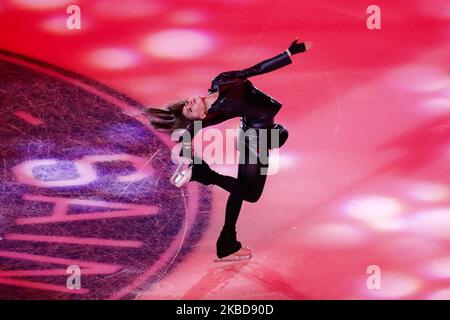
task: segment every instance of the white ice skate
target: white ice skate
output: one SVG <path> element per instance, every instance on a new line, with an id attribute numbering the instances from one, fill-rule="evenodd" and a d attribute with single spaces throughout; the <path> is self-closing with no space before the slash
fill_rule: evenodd
<path id="1" fill-rule="evenodd" d="M 192 164 L 181 163 L 178 167 L 177 169 L 170 179 L 170 182 L 174 185 L 179 188 L 190 181 L 192 176 Z"/>
<path id="2" fill-rule="evenodd" d="M 221 258 L 217 258 L 213 261 L 216 262 L 232 262 L 246 260 L 250 260 L 252 257 L 251 250 L 252 249 L 246 246 L 242 246 L 241 249 L 234 253 L 225 257 Z"/>

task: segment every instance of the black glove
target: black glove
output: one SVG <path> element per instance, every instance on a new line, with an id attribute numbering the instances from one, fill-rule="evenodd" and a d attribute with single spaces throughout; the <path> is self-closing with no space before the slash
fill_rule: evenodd
<path id="1" fill-rule="evenodd" d="M 300 53 L 306 51 L 306 48 L 305 43 L 297 43 L 298 39 L 296 38 L 288 48 L 291 54 L 295 54 Z"/>

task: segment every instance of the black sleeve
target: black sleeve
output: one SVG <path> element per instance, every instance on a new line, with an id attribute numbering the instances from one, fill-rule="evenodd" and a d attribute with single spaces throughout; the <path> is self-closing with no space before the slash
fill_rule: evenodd
<path id="1" fill-rule="evenodd" d="M 286 51 L 273 57 L 258 63 L 251 67 L 245 69 L 223 72 L 216 76 L 212 81 L 211 87 L 209 90 L 210 93 L 218 90 L 219 83 L 225 83 L 229 81 L 236 81 L 236 79 L 244 79 L 276 70 L 284 66 L 291 64 L 292 60 Z"/>

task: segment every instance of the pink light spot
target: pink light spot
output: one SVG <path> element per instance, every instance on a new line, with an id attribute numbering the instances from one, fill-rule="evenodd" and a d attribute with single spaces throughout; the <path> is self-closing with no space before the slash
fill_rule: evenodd
<path id="1" fill-rule="evenodd" d="M 442 289 L 434 292 L 427 296 L 427 299 L 432 300 L 450 300 L 450 288 L 446 288 L 448 289 Z"/>
<path id="2" fill-rule="evenodd" d="M 430 112 L 440 114 L 445 114 L 450 113 L 450 98 L 448 97 L 434 97 L 424 100 L 422 103 L 423 108 Z"/>
<path id="3" fill-rule="evenodd" d="M 150 54 L 159 57 L 169 59 L 191 59 L 200 57 L 210 52 L 213 44 L 210 36 L 204 32 L 194 30 L 178 29 L 160 31 L 159 33 L 152 34 L 144 38 L 142 43 L 145 51 Z"/>
<path id="4" fill-rule="evenodd" d="M 393 231 L 403 228 L 404 222 L 399 216 L 403 209 L 403 207 L 400 202 L 395 199 L 374 195 L 352 200 L 344 204 L 344 209 L 347 215 L 363 222 L 370 227 L 378 230 Z"/>
<path id="5" fill-rule="evenodd" d="M 426 210 L 420 212 L 408 220 L 408 226 L 411 231 L 421 235 L 427 237 L 434 239 L 450 239 L 450 208 L 446 207 L 437 208 Z"/>
<path id="6" fill-rule="evenodd" d="M 110 48 L 104 48 L 95 50 L 89 53 L 87 59 L 91 66 L 101 69 L 110 70 L 120 70 L 127 69 L 131 67 L 136 66 L 139 62 L 139 58 L 137 54 L 133 50 L 126 48 L 112 47 Z"/>
<path id="7" fill-rule="evenodd" d="M 432 262 L 428 265 L 427 269 L 432 276 L 438 278 L 443 278 L 450 279 L 450 258 L 441 258 L 443 259 L 439 259 Z"/>
<path id="8" fill-rule="evenodd" d="M 437 202 L 442 201 L 448 198 L 450 194 L 449 188 L 445 185 L 440 184 L 428 183 L 422 182 L 424 183 L 418 183 L 411 188 L 410 193 L 413 197 L 421 201 L 428 202 Z"/>
<path id="9" fill-rule="evenodd" d="M 416 65 L 408 65 L 397 68 L 388 75 L 388 82 L 394 87 L 400 87 L 408 90 L 422 92 L 431 92 L 441 90 L 447 88 L 450 84 L 450 79 L 446 73 L 442 68 L 426 65 L 414 64 Z"/>
<path id="10" fill-rule="evenodd" d="M 397 299 L 404 298 L 417 292 L 421 287 L 421 282 L 417 279 L 411 276 L 402 273 L 394 272 L 383 272 L 382 268 L 381 279 L 381 288 L 378 290 L 370 290 L 366 288 L 372 296 L 383 299 Z"/>

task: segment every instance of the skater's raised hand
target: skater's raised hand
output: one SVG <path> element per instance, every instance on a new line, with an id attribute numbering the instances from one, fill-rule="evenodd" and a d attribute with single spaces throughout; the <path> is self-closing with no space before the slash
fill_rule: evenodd
<path id="1" fill-rule="evenodd" d="M 296 37 L 296 38 L 291 44 L 288 49 L 291 54 L 295 54 L 303 52 L 310 49 L 312 46 L 312 42 L 298 43 L 298 37 Z"/>
<path id="2" fill-rule="evenodd" d="M 307 52 L 313 45 L 313 43 L 309 41 L 308 41 L 306 42 L 305 43 L 305 47 Z"/>

